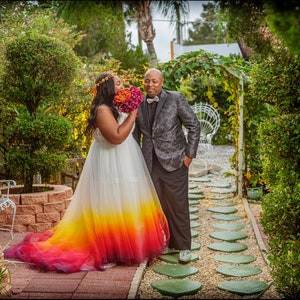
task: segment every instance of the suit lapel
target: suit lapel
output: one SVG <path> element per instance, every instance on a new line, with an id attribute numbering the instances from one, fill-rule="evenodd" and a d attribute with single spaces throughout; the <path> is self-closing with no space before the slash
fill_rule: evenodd
<path id="1" fill-rule="evenodd" d="M 156 120 L 156 118 L 160 112 L 162 108 L 163 107 L 166 100 L 165 94 L 163 90 L 162 93 L 161 93 L 159 101 L 156 109 L 155 118 Z"/>
<path id="2" fill-rule="evenodd" d="M 144 124 L 148 124 L 149 129 L 150 127 L 150 121 L 148 111 L 148 104 L 146 98 L 147 97 L 144 97 L 144 101 L 141 103 L 140 107 L 141 111 L 141 115 L 145 120 Z"/>

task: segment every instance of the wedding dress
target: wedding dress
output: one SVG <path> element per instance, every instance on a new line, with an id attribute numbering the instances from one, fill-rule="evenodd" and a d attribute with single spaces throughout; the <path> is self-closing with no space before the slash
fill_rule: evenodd
<path id="1" fill-rule="evenodd" d="M 104 270 L 106 264 L 112 263 L 135 264 L 160 255 L 167 248 L 169 237 L 169 231 L 167 221 L 160 204 L 139 146 L 130 134 L 124 142 L 118 145 L 112 145 L 104 139 L 99 129 L 96 129 L 93 134 L 94 138 L 87 156 L 81 176 L 69 206 L 59 224 L 52 229 L 41 233 L 28 233 L 22 242 L 13 246 L 5 251 L 5 258 L 17 258 L 30 263 L 34 266 L 48 270 L 59 270 L 67 273 L 79 271 L 94 270 Z M 120 125 L 126 118 L 127 113 L 121 113 L 119 120 Z"/>

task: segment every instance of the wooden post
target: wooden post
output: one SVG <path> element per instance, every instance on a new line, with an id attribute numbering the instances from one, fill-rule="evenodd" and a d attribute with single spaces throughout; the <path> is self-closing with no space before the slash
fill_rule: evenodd
<path id="1" fill-rule="evenodd" d="M 174 60 L 174 41 L 173 39 L 170 43 L 171 56 L 171 60 Z"/>

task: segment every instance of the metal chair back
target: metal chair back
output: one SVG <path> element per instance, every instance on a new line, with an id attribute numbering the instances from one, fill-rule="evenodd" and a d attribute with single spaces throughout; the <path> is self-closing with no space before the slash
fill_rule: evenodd
<path id="1" fill-rule="evenodd" d="M 0 230 L 9 231 L 11 236 L 11 239 L 13 239 L 13 231 L 15 219 L 16 211 L 16 204 L 9 198 L 10 192 L 10 188 L 16 186 L 16 182 L 13 180 L 0 180 L 1 189 L 0 190 L 0 212 L 10 208 L 12 209 L 12 212 L 11 221 L 9 225 L 7 219 L 4 224 L 1 224 Z"/>
<path id="2" fill-rule="evenodd" d="M 197 116 L 199 120 L 200 124 L 200 137 L 199 146 L 206 147 L 211 147 L 212 141 L 212 139 L 216 133 L 220 126 L 220 116 L 216 109 L 211 105 L 207 103 L 199 102 L 200 103 L 195 103 L 192 107 L 193 110 Z"/>

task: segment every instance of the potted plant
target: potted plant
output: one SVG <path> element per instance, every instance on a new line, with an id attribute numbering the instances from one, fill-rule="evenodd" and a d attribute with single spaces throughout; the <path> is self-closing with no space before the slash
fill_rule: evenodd
<path id="1" fill-rule="evenodd" d="M 244 184 L 245 184 L 247 196 L 250 200 L 259 200 L 263 194 L 264 192 L 264 184 L 260 176 L 260 174 L 252 174 L 249 172 L 247 172 L 245 176 Z"/>

